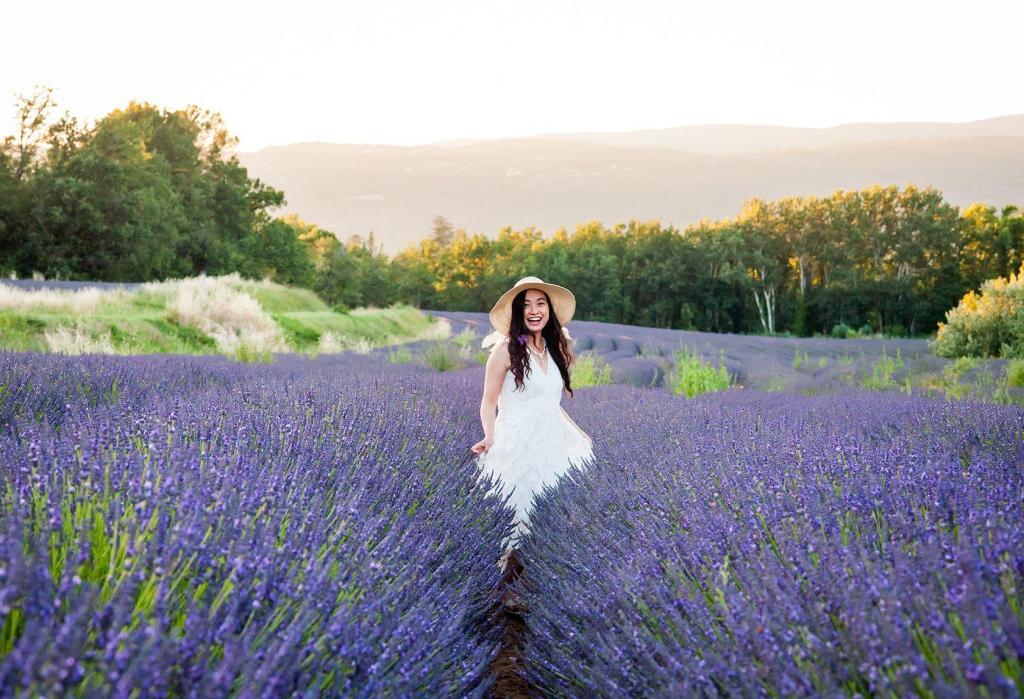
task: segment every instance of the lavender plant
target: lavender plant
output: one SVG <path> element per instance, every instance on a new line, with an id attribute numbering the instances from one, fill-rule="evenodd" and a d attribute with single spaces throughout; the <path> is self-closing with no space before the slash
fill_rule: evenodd
<path id="1" fill-rule="evenodd" d="M 484 622 L 497 597 L 499 542 L 511 527 L 512 509 L 489 494 L 490 481 L 480 480 L 465 446 L 475 439 L 476 423 L 450 410 L 445 396 L 470 388 L 420 367 L 383 364 L 369 357 L 289 358 L 271 365 L 243 366 L 218 358 L 69 357 L 0 353 L 0 684 L 4 694 L 114 696 L 405 696 L 484 695 L 491 681 L 485 670 L 499 648 L 496 634 Z"/>
<path id="2" fill-rule="evenodd" d="M 694 399 L 683 408 L 664 392 L 592 388 L 577 405 L 578 419 L 596 436 L 596 461 L 587 470 L 574 469 L 538 499 L 523 557 L 529 573 L 519 587 L 530 610 L 527 655 L 530 680 L 543 694 L 557 696 L 1019 696 L 1024 690 L 1024 412 L 1019 408 L 857 392 L 825 398 L 726 393 Z M 605 406 L 611 400 L 630 406 L 628 423 Z"/>

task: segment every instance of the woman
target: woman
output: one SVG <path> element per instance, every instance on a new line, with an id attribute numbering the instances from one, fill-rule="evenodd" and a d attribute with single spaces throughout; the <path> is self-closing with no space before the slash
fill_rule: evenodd
<path id="1" fill-rule="evenodd" d="M 575 298 L 568 289 L 530 276 L 520 280 L 499 298 L 488 316 L 495 331 L 483 340 L 482 347 L 493 346 L 485 368 L 485 380 L 480 410 L 484 438 L 471 447 L 485 471 L 498 476 L 498 485 L 503 491 L 511 487 L 510 503 L 516 508 L 516 527 L 498 564 L 503 571 L 510 555 L 528 530 L 528 511 L 534 495 L 546 484 L 552 484 L 573 462 L 579 465 L 593 457 L 591 438 L 578 427 L 560 406 L 563 389 L 573 394 L 568 370 L 575 360 L 569 345 L 571 338 L 563 325 L 568 323 L 575 311 Z"/>

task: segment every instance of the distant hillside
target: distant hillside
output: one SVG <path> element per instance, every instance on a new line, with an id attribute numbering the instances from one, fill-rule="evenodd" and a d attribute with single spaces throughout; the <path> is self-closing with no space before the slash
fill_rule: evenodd
<path id="1" fill-rule="evenodd" d="M 660 147 L 710 155 L 731 155 L 801 149 L 869 144 L 890 141 L 950 139 L 965 139 L 983 137 L 1024 138 L 1024 114 L 964 123 L 941 123 L 933 122 L 848 124 L 827 128 L 803 128 L 749 125 L 707 125 L 608 133 L 549 134 L 542 137 L 565 139 L 593 144 L 632 147 Z"/>
<path id="2" fill-rule="evenodd" d="M 1024 115 L 964 124 L 865 124 L 823 129 L 791 129 L 776 127 L 699 126 L 624 134 L 585 134 L 449 143 L 413 147 L 311 143 L 269 148 L 238 155 L 251 174 L 286 192 L 288 209 L 344 237 L 374 230 L 386 253 L 393 253 L 427 234 L 434 214 L 442 214 L 458 226 L 494 237 L 502 226 L 535 226 L 549 234 L 562 225 L 571 230 L 577 223 L 597 219 L 609 224 L 635 219 L 657 219 L 681 228 L 704 217 L 718 218 L 735 215 L 744 199 L 827 194 L 837 189 L 855 189 L 877 184 L 935 186 L 952 202 L 962 206 L 977 201 L 995 204 L 1024 203 Z"/>

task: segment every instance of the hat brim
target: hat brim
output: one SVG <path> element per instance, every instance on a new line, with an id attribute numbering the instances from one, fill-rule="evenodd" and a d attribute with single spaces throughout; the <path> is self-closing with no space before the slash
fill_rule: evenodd
<path id="1" fill-rule="evenodd" d="M 567 288 L 554 284 L 544 282 L 522 281 L 502 294 L 489 313 L 489 318 L 493 328 L 507 335 L 511 324 L 511 302 L 518 293 L 526 289 L 539 289 L 545 291 L 550 298 L 553 310 L 560 324 L 565 326 L 572 318 L 575 311 L 576 304 L 574 295 Z"/>

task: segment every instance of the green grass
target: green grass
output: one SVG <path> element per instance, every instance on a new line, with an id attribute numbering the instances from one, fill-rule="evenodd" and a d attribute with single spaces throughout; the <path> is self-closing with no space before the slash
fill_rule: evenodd
<path id="1" fill-rule="evenodd" d="M 241 361 L 269 361 L 272 355 L 266 348 L 247 341 L 244 332 L 236 348 L 226 349 L 200 328 L 195 320 L 184 321 L 170 308 L 176 281 L 131 292 L 103 292 L 98 303 L 86 307 L 76 304 L 75 292 L 66 293 L 67 303 L 47 305 L 31 296 L 28 304 L 0 307 L 0 348 L 18 351 L 110 352 L 120 354 L 225 354 Z M 256 301 L 278 328 L 287 350 L 311 353 L 344 349 L 363 349 L 424 339 L 441 339 L 451 331 L 449 325 L 406 304 L 382 309 L 356 309 L 350 312 L 334 312 L 311 291 L 265 282 L 244 280 L 234 275 L 218 279 L 228 288 L 247 294 Z"/>
<path id="2" fill-rule="evenodd" d="M 329 306 L 311 290 L 286 286 L 269 282 L 260 282 L 249 280 L 244 280 L 231 285 L 254 298 L 266 312 L 273 314 L 278 313 L 303 312 L 330 312 Z"/>
<path id="3" fill-rule="evenodd" d="M 6 349 L 20 351 L 40 351 L 45 350 L 45 342 L 40 341 L 47 324 L 45 320 L 35 315 L 23 314 L 12 311 L 0 311 L 0 338 L 2 338 L 2 346 Z"/>
<path id="4" fill-rule="evenodd" d="M 318 345 L 322 334 L 320 330 L 308 323 L 287 313 L 273 313 L 272 317 L 282 331 L 290 346 L 300 349 L 306 349 Z"/>
<path id="5" fill-rule="evenodd" d="M 724 364 L 724 360 L 717 366 L 702 360 L 693 350 L 687 349 L 677 350 L 675 354 L 675 365 L 668 377 L 668 383 L 675 394 L 689 397 L 708 392 L 713 392 L 728 389 L 733 383 L 733 379 Z"/>
<path id="6" fill-rule="evenodd" d="M 282 329 L 289 344 L 299 350 L 307 350 L 317 346 L 323 336 L 328 333 L 353 342 L 361 338 L 371 347 L 402 343 L 430 336 L 438 321 L 408 305 L 396 305 L 387 309 L 356 309 L 350 312 L 316 311 L 304 311 L 276 313 L 271 316 Z"/>
<path id="7" fill-rule="evenodd" d="M 57 313 L 0 311 L 0 348 L 18 351 L 47 351 L 51 349 L 46 337 L 47 332 L 55 332 L 61 329 L 73 329 L 96 343 L 109 343 L 118 354 L 137 354 L 160 353 L 193 354 L 211 353 L 216 351 L 216 345 L 211 338 L 194 328 L 177 324 L 164 314 L 144 313 L 103 309 L 102 313 L 91 316 L 78 316 L 62 312 Z"/>

